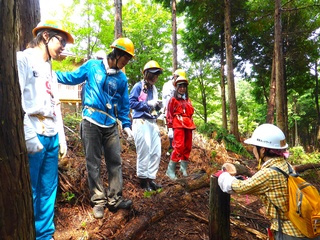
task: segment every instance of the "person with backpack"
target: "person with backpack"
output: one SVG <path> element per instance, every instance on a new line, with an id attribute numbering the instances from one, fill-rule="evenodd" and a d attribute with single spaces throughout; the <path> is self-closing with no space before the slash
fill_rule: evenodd
<path id="1" fill-rule="evenodd" d="M 158 113 L 157 113 L 162 107 L 162 101 L 158 99 L 158 92 L 155 85 L 158 80 L 159 76 L 163 71 L 158 62 L 151 60 L 145 64 L 143 71 L 143 79 L 135 84 L 130 92 L 129 98 L 133 121 L 132 128 L 137 155 L 136 172 L 140 182 L 140 187 L 147 191 L 158 190 L 162 186 L 155 182 L 156 177 L 159 167 L 161 155 L 161 144 L 160 131 L 156 121 Z"/>
<path id="2" fill-rule="evenodd" d="M 71 35 L 59 21 L 53 20 L 46 20 L 40 22 L 32 31 L 34 38 L 29 42 L 26 50 L 17 52 L 17 61 L 19 81 L 21 92 L 22 105 L 24 112 L 24 135 L 28 154 L 28 158 L 32 191 L 36 239 L 48 240 L 52 238 L 55 231 L 54 218 L 54 210 L 56 198 L 58 182 L 58 158 L 62 158 L 66 156 L 67 148 L 61 112 L 61 106 L 59 101 L 57 76 L 52 70 L 52 59 L 57 59 L 65 48 L 67 43 L 73 43 L 74 39 Z"/>
<path id="3" fill-rule="evenodd" d="M 167 168 L 166 175 L 172 180 L 176 180 L 176 176 L 175 172 L 177 163 L 180 163 L 180 170 L 183 176 L 187 176 L 187 167 L 189 162 L 189 158 L 192 147 L 192 137 L 193 131 L 196 127 L 193 121 L 194 108 L 188 95 L 188 88 L 189 82 L 185 77 L 181 76 L 176 79 L 174 84 L 175 90 L 173 97 L 169 100 L 167 111 L 167 125 L 169 129 L 169 136 L 173 137 L 173 150 L 171 154 L 169 163 Z"/>
<path id="4" fill-rule="evenodd" d="M 214 175 L 218 178 L 218 183 L 222 191 L 227 193 L 248 194 L 259 196 L 265 206 L 266 214 L 271 220 L 271 229 L 275 240 L 285 240 L 320 239 L 320 237 L 310 238 L 306 237 L 289 219 L 287 215 L 289 205 L 288 190 L 288 183 L 284 175 L 271 168 L 275 167 L 288 174 L 292 167 L 287 161 L 288 155 L 289 155 L 287 150 L 288 146 L 284 133 L 276 126 L 272 124 L 262 124 L 255 129 L 252 135 L 252 137 L 244 141 L 247 144 L 253 145 L 253 153 L 258 162 L 258 168 L 261 169 L 251 177 L 244 180 L 239 180 L 226 171 L 220 171 Z"/>
<path id="5" fill-rule="evenodd" d="M 116 212 L 119 209 L 129 209 L 133 204 L 131 200 L 124 199 L 122 196 L 123 184 L 121 150 L 118 127 L 118 118 L 121 122 L 123 131 L 127 134 L 129 140 L 133 138 L 131 128 L 131 124 L 129 102 L 128 81 L 126 75 L 122 70 L 134 56 L 134 46 L 131 40 L 127 38 L 118 38 L 110 46 L 112 50 L 103 60 L 92 59 L 86 62 L 73 72 L 56 72 L 60 84 L 73 85 L 84 83 L 82 93 L 82 107 L 81 138 L 83 142 L 86 160 L 86 165 L 88 173 L 88 182 L 90 191 L 94 217 L 98 219 L 103 218 L 105 206 L 112 212 Z M 103 150 L 109 181 L 107 192 L 105 189 L 105 184 L 101 181 L 100 172 L 102 153 Z"/>

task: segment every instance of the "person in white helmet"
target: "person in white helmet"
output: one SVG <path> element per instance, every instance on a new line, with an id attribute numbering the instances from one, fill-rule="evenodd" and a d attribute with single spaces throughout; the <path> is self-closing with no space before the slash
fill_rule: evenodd
<path id="1" fill-rule="evenodd" d="M 58 87 L 57 76 L 52 70 L 51 59 L 56 59 L 65 48 L 66 44 L 75 42 L 73 37 L 68 33 L 60 22 L 53 20 L 46 20 L 38 24 L 32 31 L 34 38 L 28 45 L 26 50 L 17 52 L 17 60 L 19 80 L 21 91 L 22 106 L 24 111 L 24 130 L 29 163 L 31 184 L 32 188 L 33 204 L 36 235 L 36 239 L 47 240 L 51 239 L 55 231 L 54 220 L 54 208 L 56 197 L 58 181 L 58 157 L 62 158 L 66 156 L 67 150 L 59 99 L 58 98 Z"/>
<path id="2" fill-rule="evenodd" d="M 285 172 L 289 174 L 289 167 L 293 168 L 286 160 L 289 154 L 287 150 L 288 146 L 284 133 L 276 126 L 272 124 L 262 124 L 254 130 L 252 137 L 244 141 L 247 144 L 253 145 L 253 154 L 259 163 L 258 168 L 262 162 L 261 169 L 252 176 L 252 177 L 245 180 L 239 180 L 235 177 L 230 175 L 227 171 L 220 171 L 214 175 L 218 177 L 218 183 L 222 191 L 227 193 L 248 194 L 259 196 L 265 206 L 266 214 L 271 220 L 271 226 L 270 228 L 274 235 L 274 239 L 281 240 L 309 239 L 302 234 L 285 215 L 288 209 L 288 191 L 287 182 L 284 175 L 270 168 L 271 167 L 277 167 Z M 281 220 L 281 229 L 278 225 L 278 213 Z M 314 239 L 320 240 L 320 236 Z"/>
<path id="3" fill-rule="evenodd" d="M 182 69 L 179 69 L 175 70 L 171 79 L 163 84 L 162 90 L 162 94 L 163 108 L 161 111 L 163 112 L 164 116 L 164 118 L 167 114 L 167 109 L 169 101 L 174 94 L 175 89 L 176 89 L 174 84 L 176 80 L 179 76 L 186 78 L 186 74 L 184 70 Z M 172 150 L 173 132 L 168 133 L 168 135 L 170 143 L 169 148 L 167 154 L 169 156 Z"/>

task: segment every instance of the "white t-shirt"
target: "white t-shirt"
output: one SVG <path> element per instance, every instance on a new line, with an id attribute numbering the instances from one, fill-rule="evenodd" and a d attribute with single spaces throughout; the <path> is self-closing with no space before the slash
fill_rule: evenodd
<path id="1" fill-rule="evenodd" d="M 21 91 L 22 106 L 25 113 L 24 118 L 24 123 L 25 141 L 32 138 L 39 134 L 46 136 L 55 136 L 59 131 L 59 143 L 65 142 L 65 138 L 62 119 L 60 104 L 58 97 L 58 84 L 56 74 L 52 71 L 50 62 L 45 62 L 36 49 L 32 48 L 29 48 L 23 51 L 17 52 L 17 60 L 19 80 Z M 45 118 L 42 119 L 36 116 L 41 116 Z"/>
<path id="2" fill-rule="evenodd" d="M 162 99 L 163 105 L 166 111 L 170 98 L 173 96 L 175 90 L 175 86 L 174 88 L 172 80 L 171 80 L 167 81 L 167 82 L 163 84 L 162 93 Z"/>

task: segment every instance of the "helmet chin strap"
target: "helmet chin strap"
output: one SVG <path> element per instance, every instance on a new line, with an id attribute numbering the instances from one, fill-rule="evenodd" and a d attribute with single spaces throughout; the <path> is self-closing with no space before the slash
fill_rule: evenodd
<path id="1" fill-rule="evenodd" d="M 107 59 L 103 59 L 103 63 L 107 72 L 107 75 L 113 75 L 117 74 L 120 70 L 118 69 L 110 68 L 108 63 Z M 117 65 L 117 62 L 116 63 Z"/>
<path id="2" fill-rule="evenodd" d="M 49 41 L 53 38 L 51 37 L 55 37 L 53 36 L 55 35 L 51 36 L 45 44 L 47 53 L 49 57 L 48 60 L 49 61 L 51 61 L 52 58 L 49 51 L 48 45 Z"/>

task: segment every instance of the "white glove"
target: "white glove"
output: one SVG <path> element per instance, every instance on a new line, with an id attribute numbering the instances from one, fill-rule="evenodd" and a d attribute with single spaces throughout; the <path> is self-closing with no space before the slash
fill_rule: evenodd
<path id="1" fill-rule="evenodd" d="M 156 105 L 158 108 L 162 108 L 163 107 L 162 100 L 158 100 Z"/>
<path id="2" fill-rule="evenodd" d="M 233 181 L 237 179 L 236 178 L 232 176 L 227 172 L 223 172 L 219 177 L 218 180 L 218 184 L 223 192 L 231 194 L 233 191 L 231 186 Z"/>
<path id="3" fill-rule="evenodd" d="M 65 158 L 67 154 L 67 145 L 64 143 L 60 143 L 59 148 L 59 159 Z"/>
<path id="4" fill-rule="evenodd" d="M 168 136 L 169 138 L 173 138 L 173 130 L 174 129 L 170 128 L 168 130 Z"/>
<path id="5" fill-rule="evenodd" d="M 124 130 L 128 137 L 127 136 L 127 141 L 133 141 L 133 134 L 130 128 L 129 127 L 125 127 Z"/>
<path id="6" fill-rule="evenodd" d="M 38 152 L 41 152 L 43 148 L 43 146 L 38 137 L 36 136 L 32 138 L 27 140 L 26 141 L 27 152 L 31 154 L 34 154 Z"/>
<path id="7" fill-rule="evenodd" d="M 155 106 L 159 103 L 158 102 L 157 100 L 150 100 L 148 101 L 147 102 L 148 106 L 152 108 L 157 107 Z"/>

